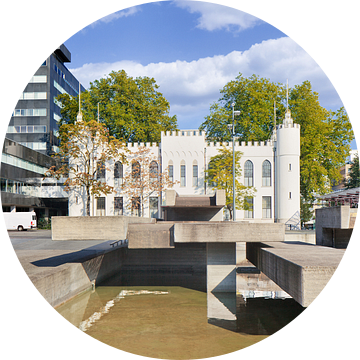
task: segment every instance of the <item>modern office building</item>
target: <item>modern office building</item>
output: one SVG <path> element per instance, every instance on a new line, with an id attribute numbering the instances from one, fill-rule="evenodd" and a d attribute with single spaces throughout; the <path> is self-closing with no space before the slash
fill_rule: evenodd
<path id="1" fill-rule="evenodd" d="M 44 174 L 51 166 L 55 165 L 54 159 L 46 155 L 19 144 L 9 139 L 4 139 L 1 163 L 1 194 L 2 210 L 5 212 L 19 212 L 36 211 L 38 219 L 46 219 L 56 215 L 66 215 L 68 206 L 68 195 L 63 189 L 60 182 L 53 179 L 44 179 Z"/>
<path id="2" fill-rule="evenodd" d="M 29 148 L 48 155 L 56 151 L 59 144 L 58 133 L 58 123 L 60 119 L 60 105 L 56 98 L 60 93 L 67 93 L 72 96 L 78 96 L 79 82 L 66 67 L 65 64 L 71 62 L 71 54 L 65 46 L 61 45 L 47 58 L 36 72 L 22 93 L 10 120 L 6 136 L 9 139 Z"/>

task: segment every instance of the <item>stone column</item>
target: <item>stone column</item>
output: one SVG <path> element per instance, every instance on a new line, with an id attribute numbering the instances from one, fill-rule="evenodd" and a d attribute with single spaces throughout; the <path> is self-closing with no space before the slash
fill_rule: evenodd
<path id="1" fill-rule="evenodd" d="M 236 292 L 236 243 L 207 243 L 207 292 Z"/>

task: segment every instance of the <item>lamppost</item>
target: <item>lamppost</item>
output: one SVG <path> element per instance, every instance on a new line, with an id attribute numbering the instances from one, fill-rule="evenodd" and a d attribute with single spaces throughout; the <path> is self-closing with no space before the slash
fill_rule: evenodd
<path id="1" fill-rule="evenodd" d="M 230 124 L 228 124 L 229 131 L 231 129 L 232 142 L 233 162 L 233 210 L 233 221 L 236 221 L 236 217 L 235 198 L 235 121 L 234 119 L 235 115 L 240 115 L 240 111 L 234 111 L 235 103 L 233 103 L 231 104 L 232 108 L 232 125 Z"/>

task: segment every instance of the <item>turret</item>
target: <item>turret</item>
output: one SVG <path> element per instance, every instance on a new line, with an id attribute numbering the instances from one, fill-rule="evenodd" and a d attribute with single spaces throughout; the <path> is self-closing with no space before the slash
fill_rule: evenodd
<path id="1" fill-rule="evenodd" d="M 276 185 L 275 192 L 275 221 L 285 223 L 294 216 L 299 216 L 300 212 L 300 124 L 294 124 L 289 108 L 287 109 L 284 117 L 283 124 L 276 126 L 275 159 Z"/>

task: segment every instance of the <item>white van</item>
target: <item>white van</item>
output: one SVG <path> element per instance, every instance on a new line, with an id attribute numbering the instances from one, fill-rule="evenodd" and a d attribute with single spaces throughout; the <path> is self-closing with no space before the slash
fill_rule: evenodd
<path id="1" fill-rule="evenodd" d="M 36 214 L 33 210 L 32 212 L 7 212 L 3 213 L 5 220 L 7 230 L 15 230 L 22 231 L 28 229 L 37 228 L 37 223 Z"/>

